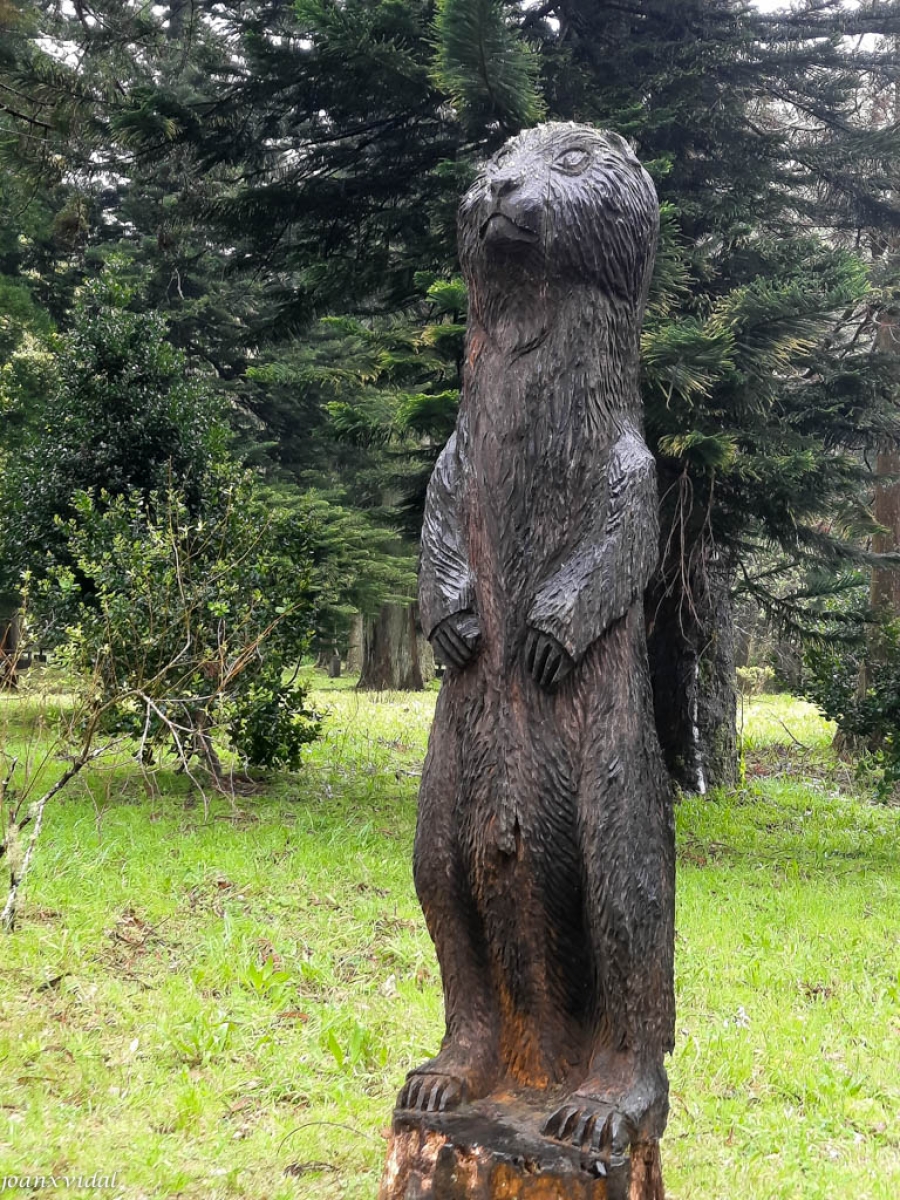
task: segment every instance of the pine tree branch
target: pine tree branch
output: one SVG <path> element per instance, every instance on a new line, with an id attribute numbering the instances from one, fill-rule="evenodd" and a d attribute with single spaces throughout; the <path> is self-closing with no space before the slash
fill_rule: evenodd
<path id="1" fill-rule="evenodd" d="M 0 101 L 0 111 L 7 113 L 16 119 L 27 123 L 35 127 L 49 132 L 53 132 L 53 126 L 45 122 L 21 112 Z"/>

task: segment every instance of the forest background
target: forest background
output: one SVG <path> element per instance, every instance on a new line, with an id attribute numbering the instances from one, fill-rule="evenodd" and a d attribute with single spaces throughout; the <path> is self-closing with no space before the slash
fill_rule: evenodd
<path id="1" fill-rule="evenodd" d="M 481 160 L 516 130 L 543 119 L 589 121 L 629 136 L 657 184 L 664 226 L 642 352 L 648 442 L 657 457 L 662 515 L 661 565 L 646 600 L 659 736 L 675 781 L 694 791 L 737 779 L 735 660 L 761 620 L 779 632 L 781 670 L 893 771 L 898 588 L 888 555 L 897 548 L 897 204 L 900 4 L 802 1 L 782 10 L 729 1 L 510 4 L 495 0 L 175 0 L 171 3 L 3 0 L 0 57 L 0 359 L 0 586 L 8 616 L 26 599 L 31 640 L 65 648 L 71 666 L 105 680 L 106 695 L 189 696 L 184 719 L 201 745 L 214 699 L 236 751 L 259 765 L 291 765 L 315 728 L 286 669 L 310 648 L 329 661 L 358 643 L 364 687 L 421 687 L 414 604 L 416 537 L 429 470 L 455 421 L 467 301 L 455 258 L 455 206 Z M 161 626 L 159 612 L 193 630 L 189 667 Z M 165 572 L 174 559 L 194 563 L 189 599 Z M 126 598 L 137 573 L 146 581 L 145 619 Z M 154 714 L 153 735 L 172 731 Z"/>

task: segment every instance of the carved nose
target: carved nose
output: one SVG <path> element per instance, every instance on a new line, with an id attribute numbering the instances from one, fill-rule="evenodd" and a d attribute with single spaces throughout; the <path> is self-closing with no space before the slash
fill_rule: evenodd
<path id="1" fill-rule="evenodd" d="M 523 176 L 519 174 L 517 175 L 499 175 L 492 178 L 490 183 L 492 198 L 497 200 L 508 195 L 523 183 Z"/>

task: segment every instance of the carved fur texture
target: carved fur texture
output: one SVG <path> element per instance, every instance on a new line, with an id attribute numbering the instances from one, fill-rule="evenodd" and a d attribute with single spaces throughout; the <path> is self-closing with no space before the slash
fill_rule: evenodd
<path id="1" fill-rule="evenodd" d="M 435 1110 L 512 1088 L 548 1090 L 546 1135 L 599 1151 L 661 1136 L 668 1109 L 663 1058 L 673 1039 L 674 840 L 671 796 L 654 729 L 641 598 L 657 557 L 657 500 L 653 460 L 643 440 L 638 377 L 639 336 L 658 232 L 658 204 L 652 182 L 619 136 L 576 125 L 550 123 L 514 137 L 488 164 L 460 205 L 459 244 L 471 300 L 464 385 L 458 424 L 431 480 L 424 526 L 420 598 L 426 630 L 447 665 L 422 781 L 414 866 L 416 885 L 443 972 L 447 1032 L 439 1055 L 409 1075 L 399 1106 Z"/>

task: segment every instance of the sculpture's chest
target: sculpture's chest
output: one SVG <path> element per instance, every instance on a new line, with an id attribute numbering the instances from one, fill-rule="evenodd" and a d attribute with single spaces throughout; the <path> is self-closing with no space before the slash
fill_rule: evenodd
<path id="1" fill-rule="evenodd" d="M 480 374 L 467 392 L 464 452 L 470 464 L 471 503 L 480 510 L 484 522 L 516 554 L 526 550 L 552 555 L 557 548 L 570 543 L 586 526 L 601 524 L 606 505 L 605 488 L 611 443 L 598 429 L 589 408 L 588 382 L 576 372 L 563 379 L 531 378 L 512 369 Z"/>

